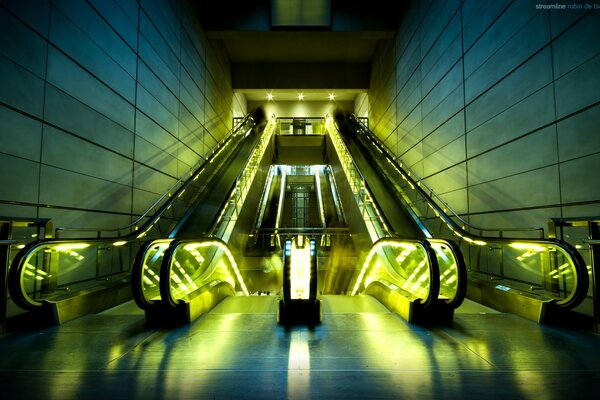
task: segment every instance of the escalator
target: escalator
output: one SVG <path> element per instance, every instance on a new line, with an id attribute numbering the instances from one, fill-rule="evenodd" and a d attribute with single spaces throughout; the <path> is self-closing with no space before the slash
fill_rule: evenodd
<path id="1" fill-rule="evenodd" d="M 235 149 L 224 164 L 218 169 L 218 173 L 207 185 L 207 189 L 185 216 L 181 219 L 176 227 L 169 233 L 169 237 L 192 238 L 209 234 L 211 227 L 215 226 L 215 221 L 224 205 L 224 203 L 231 194 L 224 188 L 234 188 L 236 180 L 242 173 L 251 154 L 258 142 L 262 133 L 252 129 L 249 134 Z"/>
<path id="2" fill-rule="evenodd" d="M 262 172 L 267 169 L 272 158 L 272 144 L 273 124 L 271 120 L 261 132 L 249 136 L 229 162 L 220 169 L 207 194 L 196 203 L 167 237 L 146 241 L 138 251 L 132 267 L 132 294 L 137 305 L 144 310 L 147 320 L 152 323 L 175 325 L 191 322 L 200 315 L 210 310 L 225 297 L 238 294 L 250 295 L 237 262 L 234 253 L 239 246 L 238 240 L 246 235 L 240 234 L 253 212 L 252 206 L 248 207 L 246 200 L 255 198 L 254 194 L 264 185 Z"/>
<path id="3" fill-rule="evenodd" d="M 321 140 L 324 166 L 273 166 L 275 123 L 271 122 L 258 133 L 251 118 L 246 118 L 210 158 L 194 169 L 180 185 L 165 195 L 165 201 L 126 234 L 101 234 L 85 239 L 42 240 L 25 247 L 14 260 L 10 278 L 11 295 L 19 306 L 45 315 L 59 323 L 85 313 L 96 312 L 124 301 L 131 295 L 149 320 L 178 324 L 188 322 L 211 309 L 227 296 L 278 293 L 283 285 L 284 243 L 307 239 L 314 244 L 315 267 L 310 274 L 317 274 L 319 295 L 369 295 L 411 322 L 449 322 L 465 297 L 469 278 L 469 297 L 494 308 L 508 304 L 507 310 L 535 319 L 578 305 L 587 290 L 587 271 L 580 255 L 568 244 L 554 240 L 477 236 L 457 222 L 459 217 L 446 215 L 447 206 L 422 189 L 426 186 L 396 161 L 382 143 L 355 118 L 327 122 L 327 138 Z"/>
<path id="4" fill-rule="evenodd" d="M 261 200 L 249 211 L 255 214 L 251 226 L 256 228 L 249 233 L 243 246 L 229 244 L 236 236 L 230 228 L 244 212 L 236 206 L 242 206 L 245 199 L 229 199 L 208 234 L 201 237 L 176 237 L 148 241 L 138 253 L 133 268 L 133 294 L 137 304 L 145 311 L 147 320 L 185 323 L 208 311 L 227 296 L 269 293 L 280 293 L 283 287 L 285 309 L 304 310 L 294 306 L 294 298 L 285 296 L 286 288 L 297 287 L 286 279 L 295 275 L 293 257 L 293 249 L 302 254 L 310 242 L 311 270 L 300 274 L 305 281 L 310 278 L 311 321 L 320 321 L 317 294 L 371 295 L 409 321 L 450 321 L 454 310 L 464 298 L 464 261 L 453 242 L 409 233 L 401 236 L 392 232 L 367 187 L 358 190 L 365 196 L 362 203 L 369 211 L 361 210 L 361 205 L 346 202 L 337 192 L 340 185 L 355 186 L 334 172 L 339 166 L 339 160 L 349 158 L 340 146 L 328 146 L 332 153 L 329 158 L 330 166 L 270 166 L 265 185 L 254 189 L 262 193 Z M 270 142 L 270 134 L 263 134 L 262 144 L 256 147 L 242 173 L 252 173 L 251 160 L 257 158 L 270 165 L 274 156 L 264 155 Z M 354 235 L 351 218 L 357 213 L 364 215 L 365 229 L 374 234 L 366 247 L 361 244 L 361 234 Z M 273 258 L 279 260 L 279 266 L 263 267 Z M 303 266 L 309 258 L 298 256 Z M 246 192 L 235 187 L 230 193 Z M 329 140 L 338 142 L 339 135 Z M 351 260 L 350 268 L 342 267 Z M 356 167 L 351 156 L 348 160 Z"/>
<path id="5" fill-rule="evenodd" d="M 366 184 L 381 210 L 392 234 L 402 237 L 411 238 L 431 238 L 432 234 L 428 230 L 421 222 L 410 213 L 410 209 L 405 207 L 399 207 L 401 198 L 395 190 L 393 184 L 383 172 L 379 166 L 377 159 L 379 154 L 374 154 L 373 149 L 366 146 L 361 137 L 347 129 L 341 131 L 344 141 L 362 176 L 364 177 Z"/>
<path id="6" fill-rule="evenodd" d="M 278 174 L 279 175 L 272 174 L 272 179 L 266 189 L 270 191 L 266 195 L 267 202 L 265 200 L 263 215 L 257 216 L 257 229 L 273 229 L 276 227 L 278 211 L 278 205 L 280 201 L 280 189 L 283 180 L 283 176 Z"/>
<path id="7" fill-rule="evenodd" d="M 20 250 L 13 259 L 9 272 L 9 288 L 12 300 L 20 307 L 36 315 L 37 319 L 53 323 L 61 323 L 85 314 L 98 312 L 131 299 L 132 293 L 131 265 L 136 254 L 146 240 L 154 238 L 166 238 L 180 231 L 184 233 L 205 231 L 209 223 L 215 220 L 221 208 L 218 204 L 226 201 L 228 193 L 221 190 L 215 190 L 215 184 L 234 183 L 237 177 L 235 170 L 243 167 L 244 159 L 248 157 L 248 149 L 256 145 L 261 133 L 256 131 L 254 119 L 248 114 L 206 160 L 201 160 L 194 166 L 130 226 L 118 229 L 106 230 L 79 229 L 77 234 L 86 236 L 70 239 L 45 239 L 30 243 Z M 76 235 L 70 230 L 61 230 L 62 235 Z"/>
<path id="8" fill-rule="evenodd" d="M 344 123 L 336 124 L 330 117 L 326 125 L 328 134 L 327 147 L 328 158 L 332 166 L 342 205 L 348 221 L 351 235 L 359 256 L 359 264 L 352 279 L 352 286 L 348 288 L 349 295 L 369 294 L 375 297 L 387 307 L 411 322 L 451 322 L 455 308 L 462 304 L 465 294 L 466 267 L 464 259 L 456 244 L 451 240 L 434 238 L 402 209 L 387 188 L 382 176 L 372 166 L 367 153 L 355 142 L 348 140 Z M 391 204 L 385 211 L 381 204 Z"/>
<path id="9" fill-rule="evenodd" d="M 339 125 L 344 132 L 344 139 L 364 174 L 365 178 L 386 215 L 393 230 L 400 235 L 421 233 L 459 242 L 461 252 L 467 256 L 468 272 L 468 296 L 475 301 L 502 311 L 512 312 L 539 322 L 559 320 L 566 310 L 574 308 L 585 298 L 588 288 L 588 270 L 580 254 L 570 244 L 557 240 L 523 236 L 523 229 L 499 230 L 496 236 L 484 235 L 488 230 L 471 226 L 458 215 L 406 166 L 401 164 L 375 135 L 354 116 L 339 120 Z M 404 217 L 409 223 L 400 222 Z M 519 237 L 511 235 L 519 232 Z"/>

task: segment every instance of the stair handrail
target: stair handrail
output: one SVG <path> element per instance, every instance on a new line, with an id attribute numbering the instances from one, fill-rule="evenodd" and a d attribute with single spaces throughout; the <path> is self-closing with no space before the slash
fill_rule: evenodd
<path id="1" fill-rule="evenodd" d="M 438 207 L 438 212 L 441 211 L 445 214 L 449 213 L 461 223 L 460 229 L 470 232 L 466 227 L 475 231 L 486 232 L 499 232 L 498 238 L 504 236 L 501 232 L 521 232 L 536 231 L 540 233 L 540 238 L 544 238 L 544 227 L 523 227 L 501 228 L 484 228 L 476 226 L 470 223 L 463 218 L 445 201 L 432 189 L 405 163 L 399 157 L 394 157 L 392 152 L 383 141 L 372 132 L 368 128 L 361 119 L 353 114 L 350 118 L 359 125 L 368 138 L 374 141 L 390 161 L 396 164 L 395 166 L 402 170 L 407 171 L 403 173 L 408 179 L 422 195 L 430 199 L 433 197 L 444 207 Z M 434 204 L 437 202 L 430 201 Z"/>
<path id="2" fill-rule="evenodd" d="M 519 244 L 526 242 L 531 244 L 548 245 L 559 249 L 573 263 L 576 289 L 572 291 L 568 297 L 556 302 L 560 307 L 569 308 L 577 306 L 585 299 L 589 285 L 589 278 L 586 264 L 582 256 L 570 243 L 552 238 L 529 238 L 528 239 L 502 236 L 494 237 L 473 234 L 458 224 L 446 214 L 447 210 L 452 210 L 451 208 L 443 209 L 420 186 L 424 186 L 439 198 L 414 172 L 409 173 L 404 170 L 405 164 L 400 165 L 397 159 L 392 156 L 389 150 L 363 123 L 359 121 L 355 115 L 351 115 L 350 120 L 357 124 L 378 149 L 399 173 L 406 182 L 423 197 L 427 204 L 455 235 L 472 245 L 486 246 L 491 243 L 502 244 Z M 543 235 L 543 228 L 533 228 L 537 231 L 541 229 Z M 516 231 L 523 230 L 521 229 L 509 229 Z M 464 220 L 454 213 L 460 220 Z M 415 180 L 414 175 L 420 180 Z"/>
<path id="3" fill-rule="evenodd" d="M 146 231 L 145 227 L 153 225 L 183 190 L 189 186 L 193 180 L 193 178 L 212 157 L 220 152 L 249 120 L 253 120 L 250 113 L 243 118 L 239 124 L 232 129 L 212 151 L 206 158 L 202 157 L 191 167 L 170 187 L 140 216 L 134 221 L 125 227 L 117 228 L 75 228 L 57 227 L 55 230 L 55 237 L 59 238 L 61 232 L 97 232 L 97 238 L 102 238 L 102 232 L 117 232 L 117 236 L 105 237 L 114 239 L 131 236 L 140 231 Z M 149 216 L 154 211 L 155 211 L 152 217 L 143 224 L 139 223 Z M 163 202 L 166 202 L 156 210 L 156 207 Z M 121 231 L 128 231 L 128 233 L 121 235 Z M 85 240 L 80 238 L 77 240 Z"/>
<path id="4" fill-rule="evenodd" d="M 43 301 L 35 301 L 27 295 L 22 279 L 29 259 L 38 251 L 45 249 L 61 248 L 76 245 L 88 246 L 93 243 L 101 244 L 105 243 L 112 248 L 118 248 L 132 242 L 138 241 L 147 234 L 163 215 L 194 180 L 198 176 L 202 173 L 206 163 L 210 163 L 220 152 L 229 141 L 234 137 L 238 130 L 249 122 L 254 126 L 255 122 L 249 113 L 240 124 L 236 127 L 225 141 L 207 159 L 202 162 L 195 172 L 190 175 L 172 195 L 167 191 L 166 201 L 154 214 L 151 218 L 139 226 L 130 225 L 134 230 L 121 236 L 110 236 L 103 237 L 97 232 L 106 232 L 110 230 L 96 230 L 92 228 L 83 229 L 84 233 L 90 231 L 98 233 L 95 237 L 65 238 L 46 238 L 28 243 L 17 253 L 13 259 L 9 270 L 8 285 L 13 301 L 20 307 L 27 310 L 37 309 L 43 305 Z M 117 228 L 110 231 L 118 231 Z"/>

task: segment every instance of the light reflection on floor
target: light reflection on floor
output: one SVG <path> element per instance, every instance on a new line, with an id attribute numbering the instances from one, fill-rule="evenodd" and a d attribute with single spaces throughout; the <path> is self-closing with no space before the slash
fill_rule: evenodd
<path id="1" fill-rule="evenodd" d="M 124 306 L 99 315 L 89 316 L 60 326 L 0 339 L 0 379 L 4 398 L 140 398 L 288 398 L 293 399 L 326 398 L 362 399 L 367 398 L 565 398 L 600 389 L 600 338 L 584 333 L 538 325 L 512 315 L 487 312 L 472 304 L 456 314 L 453 326 L 428 328 L 408 324 L 369 297 L 323 296 L 324 323 L 312 329 L 305 326 L 282 327 L 275 324 L 276 301 L 274 297 L 229 298 L 193 324 L 172 329 L 146 328 L 143 314 L 132 307 Z"/>
<path id="2" fill-rule="evenodd" d="M 287 396 L 291 399 L 304 398 L 310 398 L 310 354 L 308 341 L 303 332 L 292 332 L 288 358 Z"/>

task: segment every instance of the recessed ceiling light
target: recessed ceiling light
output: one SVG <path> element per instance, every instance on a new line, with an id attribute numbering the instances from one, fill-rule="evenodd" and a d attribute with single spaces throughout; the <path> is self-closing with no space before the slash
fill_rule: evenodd
<path id="1" fill-rule="evenodd" d="M 298 100 L 300 101 L 304 100 L 304 96 L 303 93 L 299 93 L 298 96 Z"/>
<path id="2" fill-rule="evenodd" d="M 332 101 L 335 99 L 335 95 L 334 93 L 330 93 L 329 96 L 329 100 Z"/>
<path id="3" fill-rule="evenodd" d="M 272 101 L 273 100 L 273 96 L 272 92 L 268 92 L 270 93 L 267 93 L 267 99 L 268 101 Z"/>

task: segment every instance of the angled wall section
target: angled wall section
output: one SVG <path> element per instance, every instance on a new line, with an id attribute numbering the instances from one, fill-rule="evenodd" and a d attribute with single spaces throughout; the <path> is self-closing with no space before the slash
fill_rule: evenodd
<path id="1" fill-rule="evenodd" d="M 1 0 L 0 5 L 0 180 L 0 215 L 53 218 L 55 226 L 78 227 L 120 227 L 129 224 L 195 163 L 210 153 L 231 128 L 233 108 L 229 60 L 218 44 L 207 39 L 191 5 L 184 0 L 145 0 L 35 1 Z"/>
<path id="2" fill-rule="evenodd" d="M 564 2 L 566 10 L 549 9 L 535 1 L 434 0 L 413 2 L 397 33 L 395 40 L 381 41 L 372 63 L 368 105 L 371 128 L 401 160 L 406 163 L 455 209 L 475 225 L 486 227 L 545 227 L 549 217 L 595 216 L 600 214 L 600 181 L 596 172 L 600 164 L 600 136 L 596 133 L 600 120 L 600 46 L 595 38 L 600 37 L 600 13 L 596 10 L 587 10 L 578 2 Z M 362 102 L 356 105 L 357 111 L 364 112 L 366 105 Z"/>

